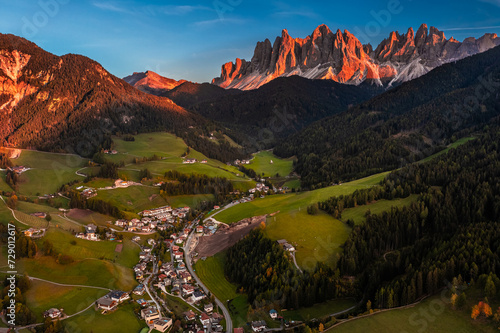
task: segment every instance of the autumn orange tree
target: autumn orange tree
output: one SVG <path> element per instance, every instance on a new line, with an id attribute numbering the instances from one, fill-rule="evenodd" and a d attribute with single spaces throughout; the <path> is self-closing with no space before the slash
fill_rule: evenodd
<path id="1" fill-rule="evenodd" d="M 490 306 L 486 303 L 482 301 L 481 300 L 478 304 L 473 306 L 471 314 L 471 318 L 475 320 L 482 314 L 487 318 L 492 316 L 492 310 Z"/>

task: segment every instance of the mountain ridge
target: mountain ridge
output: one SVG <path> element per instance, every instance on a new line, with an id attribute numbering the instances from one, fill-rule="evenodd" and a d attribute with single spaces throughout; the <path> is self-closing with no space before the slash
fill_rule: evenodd
<path id="1" fill-rule="evenodd" d="M 370 44 L 364 45 L 352 34 L 348 30 L 332 32 L 328 26 L 322 24 L 315 29 L 312 34 L 304 38 L 292 38 L 285 28 L 280 38 L 279 35 L 272 45 L 269 39 L 257 43 L 251 62 L 237 58 L 235 62 L 228 62 L 222 66 L 221 76 L 212 80 L 213 84 L 226 88 L 233 88 L 245 90 L 255 89 L 279 77 L 297 75 L 312 79 L 327 79 L 349 84 L 359 84 L 366 81 L 382 86 L 390 86 L 416 78 L 443 64 L 485 51 L 500 44 L 500 38 L 495 34 L 486 34 L 478 39 L 471 37 L 459 43 L 455 38 L 446 39 L 443 32 L 434 27 L 422 24 L 416 32 L 410 27 L 405 35 L 394 31 L 373 50 Z"/>

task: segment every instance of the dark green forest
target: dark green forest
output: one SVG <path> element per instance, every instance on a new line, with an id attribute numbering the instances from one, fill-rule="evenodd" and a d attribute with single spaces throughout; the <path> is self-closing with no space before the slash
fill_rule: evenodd
<path id="1" fill-rule="evenodd" d="M 297 156 L 296 171 L 301 175 L 302 187 L 312 189 L 377 173 L 392 170 L 419 160 L 441 150 L 446 145 L 461 137 L 467 136 L 480 129 L 500 113 L 499 93 L 500 89 L 500 46 L 491 50 L 457 62 L 444 65 L 419 78 L 403 84 L 360 105 L 342 113 L 313 124 L 297 134 L 285 139 L 275 148 L 274 153 L 282 157 Z"/>

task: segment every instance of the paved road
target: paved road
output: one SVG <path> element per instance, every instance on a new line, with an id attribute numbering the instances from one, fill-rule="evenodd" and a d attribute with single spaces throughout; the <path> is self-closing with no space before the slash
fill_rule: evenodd
<path id="1" fill-rule="evenodd" d="M 203 283 L 198 277 L 195 273 L 192 267 L 191 258 L 189 251 L 190 247 L 190 242 L 191 244 L 193 233 L 194 235 L 197 222 L 193 227 L 193 230 L 189 236 L 184 247 L 186 266 L 191 274 L 199 285 L 200 285 L 206 294 L 208 295 L 209 291 L 210 291 Z M 222 311 L 224 315 L 226 322 L 226 332 L 231 333 L 233 332 L 233 327 L 232 320 L 230 314 L 228 310 L 222 302 L 214 296 L 216 303 Z"/>

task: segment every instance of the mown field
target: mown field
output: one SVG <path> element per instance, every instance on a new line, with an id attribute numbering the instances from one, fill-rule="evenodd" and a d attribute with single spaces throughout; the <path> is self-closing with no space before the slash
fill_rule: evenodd
<path id="1" fill-rule="evenodd" d="M 337 299 L 314 305 L 314 306 L 297 310 L 287 311 L 282 312 L 282 316 L 287 320 L 304 321 L 313 320 L 311 319 L 325 317 L 348 309 L 356 305 L 356 301 L 353 299 Z"/>
<path id="2" fill-rule="evenodd" d="M 475 321 L 471 319 L 469 310 L 463 311 L 454 310 L 448 305 L 443 302 L 440 296 L 434 296 L 413 307 L 405 309 L 398 309 L 382 312 L 365 318 L 357 319 L 335 327 L 327 331 L 338 333 L 364 332 L 381 333 L 412 333 L 429 332 L 436 333 L 445 332 L 468 333 L 486 333 L 499 332 L 495 327 L 486 324 L 481 320 Z"/>
<path id="3" fill-rule="evenodd" d="M 368 210 L 374 215 L 384 213 L 382 212 L 390 211 L 392 207 L 397 207 L 399 208 L 411 205 L 411 203 L 416 202 L 419 196 L 417 195 L 412 195 L 406 198 L 390 200 L 380 200 L 374 203 L 366 205 L 363 205 L 352 208 L 345 209 L 342 213 L 342 219 L 344 222 L 350 219 L 354 221 L 356 225 L 357 224 L 363 224 L 366 220 L 365 215 Z"/>
<path id="4" fill-rule="evenodd" d="M 318 262 L 324 262 L 332 266 L 337 261 L 337 257 L 342 251 L 341 246 L 347 239 L 351 230 L 346 224 L 338 220 L 323 212 L 313 216 L 308 214 L 304 208 L 299 211 L 294 211 L 268 218 L 265 233 L 271 240 L 285 239 L 296 247 L 296 257 L 298 265 L 303 269 L 312 270 Z"/>
<path id="5" fill-rule="evenodd" d="M 262 151 L 253 155 L 253 159 L 249 165 L 245 165 L 246 168 L 254 170 L 258 175 L 262 175 L 265 177 L 274 177 L 278 174 L 280 176 L 286 176 L 290 174 L 293 170 L 293 158 L 283 159 L 276 156 L 270 151 Z"/>
<path id="6" fill-rule="evenodd" d="M 188 158 L 194 158 L 200 161 L 205 159 L 209 162 L 206 164 L 197 163 L 188 165 L 182 163 L 182 156 L 186 151 L 188 147 L 183 140 L 168 133 L 148 133 L 135 135 L 135 141 L 126 141 L 118 137 L 112 137 L 115 144 L 115 149 L 119 153 L 115 155 L 106 155 L 106 158 L 116 163 L 123 162 L 127 165 L 123 170 L 134 171 L 141 170 L 146 168 L 152 172 L 155 176 L 162 176 L 168 170 L 176 170 L 183 173 L 194 173 L 205 174 L 212 177 L 224 177 L 235 181 L 248 180 L 237 168 L 225 164 L 219 161 L 208 158 L 196 150 L 191 149 Z M 156 154 L 161 159 L 157 161 L 150 161 L 143 163 L 135 164 L 131 162 L 136 158 L 151 157 Z"/>
<path id="7" fill-rule="evenodd" d="M 104 316 L 92 308 L 79 315 L 64 321 L 65 326 L 67 327 L 69 332 L 80 332 L 84 333 L 95 332 L 118 333 L 132 332 L 134 333 L 139 332 L 142 328 L 147 327 L 144 321 L 139 320 L 139 318 L 135 316 L 132 304 L 125 304 L 119 306 L 118 310 Z"/>
<path id="8" fill-rule="evenodd" d="M 227 223 L 233 223 L 249 217 L 273 213 L 274 212 L 287 213 L 295 210 L 306 209 L 310 205 L 327 199 L 333 196 L 345 195 L 353 193 L 356 189 L 365 189 L 378 184 L 383 180 L 387 173 L 380 173 L 372 176 L 336 186 L 329 187 L 312 191 L 288 194 L 284 195 L 276 195 L 268 196 L 263 199 L 258 198 L 250 202 L 237 205 L 217 214 L 215 218 L 219 221 Z"/>
<path id="9" fill-rule="evenodd" d="M 221 252 L 214 256 L 208 258 L 204 261 L 200 260 L 195 264 L 194 268 L 198 276 L 210 290 L 220 301 L 224 303 L 228 300 L 231 300 L 229 308 L 234 327 L 240 327 L 246 324 L 249 307 L 248 301 L 246 295 L 238 294 L 236 292 L 237 286 L 229 282 L 224 275 L 224 270 L 225 252 Z"/>
<path id="10" fill-rule="evenodd" d="M 38 257 L 34 259 L 22 259 L 17 264 L 18 271 L 22 273 L 26 272 L 31 276 L 58 283 L 92 286 L 114 289 L 120 289 L 126 291 L 131 291 L 137 284 L 134 275 L 133 270 L 111 262 L 102 260 L 91 259 L 76 261 L 73 263 L 65 265 L 58 264 L 54 258 L 50 257 Z"/>
<path id="11" fill-rule="evenodd" d="M 20 157 L 11 161 L 15 164 L 22 165 L 33 169 L 23 173 L 19 178 L 19 193 L 28 196 L 34 196 L 55 193 L 61 185 L 74 180 L 80 180 L 83 178 L 75 174 L 75 172 L 86 165 L 89 161 L 76 155 L 67 155 L 50 153 L 35 151 L 23 150 Z"/>
<path id="12" fill-rule="evenodd" d="M 33 280 L 30 288 L 25 294 L 27 305 L 35 314 L 39 322 L 43 322 L 43 312 L 51 308 L 64 309 L 64 313 L 68 315 L 74 314 L 86 308 L 108 292 L 98 289 L 79 287 L 70 287 L 60 286 L 41 281 Z"/>

